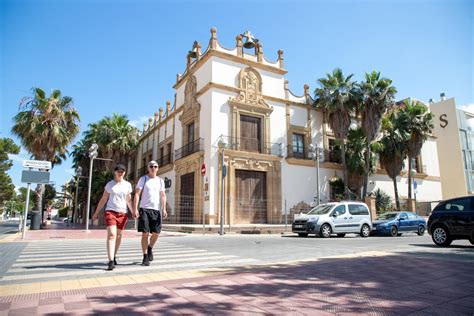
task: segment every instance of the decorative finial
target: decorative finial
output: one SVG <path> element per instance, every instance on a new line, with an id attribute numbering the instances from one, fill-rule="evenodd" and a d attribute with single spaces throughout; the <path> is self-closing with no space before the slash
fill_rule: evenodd
<path id="1" fill-rule="evenodd" d="M 284 88 L 285 90 L 289 90 L 288 83 L 289 85 L 289 81 L 285 79 L 284 82 Z"/>
<path id="2" fill-rule="evenodd" d="M 155 124 L 158 122 L 159 118 L 158 114 L 159 116 L 158 112 L 155 112 L 154 115 L 154 120 Z"/>
<path id="3" fill-rule="evenodd" d="M 278 59 L 280 67 L 281 68 L 285 67 L 284 66 L 284 63 L 283 50 L 278 50 Z"/>
<path id="4" fill-rule="evenodd" d="M 262 42 L 258 41 L 255 46 L 255 52 L 257 56 L 257 61 L 261 63 L 262 61 L 263 63 L 263 46 Z"/>
<path id="5" fill-rule="evenodd" d="M 163 117 L 163 109 L 161 106 L 159 109 L 159 113 L 160 121 Z"/>
<path id="6" fill-rule="evenodd" d="M 304 95 L 307 96 L 309 95 L 309 86 L 308 84 L 304 84 Z"/>
<path id="7" fill-rule="evenodd" d="M 167 113 L 169 113 L 171 109 L 171 103 L 168 99 L 166 102 L 166 107 Z"/>
<path id="8" fill-rule="evenodd" d="M 240 34 L 236 36 L 236 40 L 237 56 L 241 57 L 242 55 L 243 57 L 243 50 L 242 45 L 243 47 L 242 38 L 244 38 Z"/>
<path id="9" fill-rule="evenodd" d="M 216 49 L 217 47 L 217 29 L 214 27 L 212 27 L 210 31 L 211 31 L 210 48 L 212 49 Z"/>

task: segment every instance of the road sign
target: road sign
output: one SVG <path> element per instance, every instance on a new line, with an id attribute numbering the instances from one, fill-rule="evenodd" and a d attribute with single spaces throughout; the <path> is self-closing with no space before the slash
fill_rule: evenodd
<path id="1" fill-rule="evenodd" d="M 417 182 L 418 181 L 414 180 L 413 185 L 413 186 L 416 191 L 417 187 Z"/>
<path id="2" fill-rule="evenodd" d="M 26 183 L 31 183 L 48 184 L 50 179 L 50 173 L 48 172 L 37 171 L 31 170 L 23 170 L 22 173 L 21 182 Z"/>
<path id="3" fill-rule="evenodd" d="M 201 176 L 204 177 L 206 173 L 206 167 L 205 163 L 202 163 L 201 170 Z"/>
<path id="4" fill-rule="evenodd" d="M 50 161 L 31 160 L 24 160 L 23 163 L 23 167 L 39 169 L 46 169 L 50 170 L 52 167 L 52 165 Z"/>

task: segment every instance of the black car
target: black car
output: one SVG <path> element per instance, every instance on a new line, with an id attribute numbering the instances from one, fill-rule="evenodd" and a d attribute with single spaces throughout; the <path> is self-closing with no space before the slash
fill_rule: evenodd
<path id="1" fill-rule="evenodd" d="M 440 202 L 433 210 L 428 220 L 428 231 L 431 235 L 434 243 L 439 246 L 449 246 L 453 240 L 462 239 L 467 239 L 474 245 L 474 196 L 467 196 Z"/>

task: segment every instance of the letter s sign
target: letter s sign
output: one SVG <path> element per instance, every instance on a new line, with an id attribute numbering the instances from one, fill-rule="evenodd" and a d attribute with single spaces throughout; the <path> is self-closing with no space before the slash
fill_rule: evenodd
<path id="1" fill-rule="evenodd" d="M 439 119 L 440 119 L 441 122 L 440 125 L 443 129 L 444 128 L 448 125 L 447 115 L 446 114 L 442 114 Z"/>

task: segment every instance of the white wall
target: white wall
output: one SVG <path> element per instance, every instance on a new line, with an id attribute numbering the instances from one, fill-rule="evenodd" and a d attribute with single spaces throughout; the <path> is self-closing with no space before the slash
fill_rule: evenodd
<path id="1" fill-rule="evenodd" d="M 416 178 L 417 186 L 417 201 L 439 201 L 442 197 L 441 183 L 437 181 L 433 181 Z M 388 176 L 384 175 L 375 175 L 369 178 L 375 183 L 373 184 L 369 184 L 368 191 L 371 192 L 379 188 L 385 192 L 389 195 L 394 199 L 394 189 L 392 180 Z M 408 179 L 405 177 L 397 177 L 397 184 L 398 194 L 400 198 L 406 198 L 408 195 Z"/>
<path id="2" fill-rule="evenodd" d="M 435 176 L 440 177 L 439 162 L 437 149 L 436 140 L 434 139 L 428 139 L 423 145 L 421 152 L 422 164 L 426 165 L 427 171 L 426 169 L 427 174 L 431 176 Z"/>
<path id="3" fill-rule="evenodd" d="M 306 127 L 307 117 L 307 109 L 302 107 L 296 106 L 291 106 L 290 109 L 290 124 L 295 126 Z"/>
<path id="4" fill-rule="evenodd" d="M 211 157 L 212 153 L 216 150 L 211 144 L 213 140 L 212 138 L 211 131 L 215 122 L 211 119 L 212 107 L 212 90 L 208 90 L 207 92 L 199 97 L 198 100 L 201 105 L 200 118 L 200 137 L 204 139 L 204 162 L 206 166 L 206 173 L 205 177 L 207 177 L 210 187 L 214 184 L 211 180 L 210 174 L 211 170 Z M 205 214 L 210 214 L 210 209 L 212 208 L 212 204 L 210 204 L 211 200 L 205 201 L 203 198 L 203 210 Z M 195 194 L 199 194 L 203 197 L 203 192 L 198 192 Z"/>
<path id="5" fill-rule="evenodd" d="M 273 111 L 270 117 L 270 143 L 281 143 L 282 145 L 283 154 L 285 154 L 285 150 L 287 143 L 286 117 L 286 104 L 271 101 L 267 101 L 268 104 L 273 107 Z"/>

